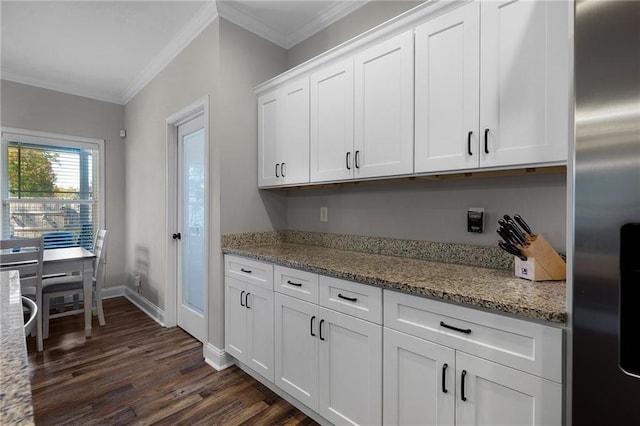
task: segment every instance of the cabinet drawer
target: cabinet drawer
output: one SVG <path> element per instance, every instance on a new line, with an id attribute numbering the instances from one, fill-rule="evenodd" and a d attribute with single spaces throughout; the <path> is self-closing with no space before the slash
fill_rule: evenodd
<path id="1" fill-rule="evenodd" d="M 274 290 L 281 293 L 316 304 L 318 304 L 318 288 L 319 278 L 317 274 L 309 272 L 278 266 L 274 266 Z"/>
<path id="2" fill-rule="evenodd" d="M 273 290 L 273 265 L 256 261 L 241 257 L 226 255 L 225 258 L 225 275 L 245 282 L 249 282 L 265 288 Z"/>
<path id="3" fill-rule="evenodd" d="M 421 297 L 385 290 L 384 294 L 385 326 L 483 358 L 561 383 L 562 379 L 562 361 L 563 333 L 562 329 L 451 304 Z"/>
<path id="4" fill-rule="evenodd" d="M 319 305 L 360 318 L 378 324 L 382 324 L 382 289 L 377 287 L 367 285 L 324 276 L 319 276 Z"/>

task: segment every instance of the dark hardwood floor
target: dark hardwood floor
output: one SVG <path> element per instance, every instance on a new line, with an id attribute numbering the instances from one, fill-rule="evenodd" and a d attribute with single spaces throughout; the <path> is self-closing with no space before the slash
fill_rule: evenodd
<path id="1" fill-rule="evenodd" d="M 59 318 L 51 321 L 49 338 L 45 340 L 43 353 L 36 353 L 34 337 L 27 339 L 34 411 L 37 425 L 71 424 L 76 425 L 132 424 L 201 425 L 234 424 L 257 425 L 310 425 L 316 423 L 280 397 L 235 366 L 218 372 L 204 362 L 201 343 L 179 328 L 163 328 L 121 296 L 103 301 L 107 325 L 100 327 L 95 316 L 92 337 L 85 340 L 83 315 Z"/>

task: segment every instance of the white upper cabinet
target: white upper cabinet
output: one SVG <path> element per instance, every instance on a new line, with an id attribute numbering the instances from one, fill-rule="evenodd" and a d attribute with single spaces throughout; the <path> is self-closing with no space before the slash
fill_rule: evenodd
<path id="1" fill-rule="evenodd" d="M 569 7 L 566 2 L 510 0 L 469 3 L 416 28 L 416 152 L 415 167 L 417 173 L 538 164 L 565 162 L 567 158 L 570 100 L 569 76 L 570 72 Z"/>
<path id="2" fill-rule="evenodd" d="M 572 3 L 549 0 L 475 0 L 463 2 L 428 2 L 337 48 L 331 50 L 256 89 L 259 94 L 259 186 L 266 187 L 463 171 L 555 166 L 567 162 L 571 112 L 572 34 Z"/>
<path id="3" fill-rule="evenodd" d="M 566 161 L 569 126 L 570 97 L 569 78 L 570 69 L 569 12 L 570 5 L 566 2 L 510 0 L 506 1 L 489 1 L 481 3 L 481 65 L 480 76 L 481 86 L 480 97 L 481 165 L 497 166 Z"/>
<path id="4" fill-rule="evenodd" d="M 409 174 L 413 172 L 413 100 L 414 96 L 413 77 L 414 63 L 412 31 L 408 31 L 371 47 L 355 55 L 355 136 L 354 159 L 354 177 L 366 178 L 370 177 Z"/>
<path id="5" fill-rule="evenodd" d="M 280 172 L 279 170 L 280 166 L 279 161 L 281 147 L 279 141 L 279 131 L 278 120 L 281 119 L 279 111 L 281 102 L 280 96 L 280 90 L 275 90 L 259 97 L 258 102 L 258 148 L 259 152 L 258 159 L 258 182 L 259 186 L 270 186 L 278 184 Z M 276 176 L 276 166 L 278 169 L 278 176 Z"/>
<path id="6" fill-rule="evenodd" d="M 354 131 L 353 57 L 322 68 L 311 74 L 311 135 L 310 139 L 311 181 L 317 182 L 348 179 L 352 176 L 354 155 L 353 151 Z"/>
<path id="7" fill-rule="evenodd" d="M 415 83 L 416 87 L 415 98 L 416 121 L 415 126 L 415 172 L 420 173 L 475 168 L 479 166 L 479 88 L 480 44 L 478 40 L 480 32 L 480 4 L 474 1 L 415 28 Z"/>
<path id="8" fill-rule="evenodd" d="M 284 153 L 280 173 L 285 184 L 297 184 L 309 182 L 309 128 L 310 124 L 309 105 L 309 77 L 304 77 L 283 87 L 282 92 L 282 142 L 284 146 Z"/>
<path id="9" fill-rule="evenodd" d="M 305 76 L 282 87 L 262 95 L 258 100 L 258 110 L 259 130 L 258 135 L 259 163 L 259 186 L 271 186 L 289 184 L 309 183 L 309 78 Z"/>

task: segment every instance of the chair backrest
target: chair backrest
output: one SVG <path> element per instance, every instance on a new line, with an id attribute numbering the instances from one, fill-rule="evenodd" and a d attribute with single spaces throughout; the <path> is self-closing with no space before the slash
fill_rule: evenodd
<path id="1" fill-rule="evenodd" d="M 108 240 L 108 236 L 109 232 L 103 229 L 99 229 L 97 233 L 93 251 L 96 256 L 94 266 L 94 277 L 96 280 L 96 286 L 102 287 L 103 283 L 104 271 L 104 266 L 106 258 L 106 251 Z"/>
<path id="2" fill-rule="evenodd" d="M 21 288 L 33 287 L 42 287 L 43 258 L 43 242 L 42 238 L 27 238 L 23 239 L 0 240 L 0 270 L 18 270 L 20 274 Z"/>

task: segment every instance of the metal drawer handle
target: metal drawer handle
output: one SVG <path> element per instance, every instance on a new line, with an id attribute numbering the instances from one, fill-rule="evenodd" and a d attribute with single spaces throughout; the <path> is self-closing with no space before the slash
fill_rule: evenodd
<path id="1" fill-rule="evenodd" d="M 240 270 L 245 273 L 247 273 L 251 274 L 252 272 L 252 270 L 249 270 L 242 268 Z"/>
<path id="2" fill-rule="evenodd" d="M 448 363 L 444 363 L 442 369 L 442 392 L 444 393 L 448 393 L 448 391 L 446 388 L 446 371 L 448 367 Z"/>
<path id="3" fill-rule="evenodd" d="M 440 322 L 440 326 L 456 331 L 467 334 L 469 334 L 473 331 L 470 329 L 463 329 L 453 326 L 447 324 L 442 321 Z"/>
<path id="4" fill-rule="evenodd" d="M 285 162 L 281 163 L 281 175 L 283 178 L 287 176 L 286 175 L 285 163 L 283 163 Z"/>
<path id="5" fill-rule="evenodd" d="M 287 284 L 289 284 L 294 286 L 301 287 L 302 285 L 302 283 L 299 283 L 293 282 L 289 280 L 288 279 Z"/>
<path id="6" fill-rule="evenodd" d="M 346 166 L 347 170 L 351 170 L 350 163 L 350 158 L 351 152 L 347 152 L 345 162 L 346 160 Z"/>
<path id="7" fill-rule="evenodd" d="M 470 156 L 474 155 L 473 154 L 471 147 L 471 138 L 473 133 L 474 132 L 470 131 L 468 133 L 468 142 L 467 140 L 468 148 L 468 155 Z"/>
<path id="8" fill-rule="evenodd" d="M 278 169 L 280 165 L 281 164 L 276 163 L 275 168 L 275 174 L 276 178 L 280 177 L 279 174 Z"/>
<path id="9" fill-rule="evenodd" d="M 357 298 L 353 298 L 345 296 L 339 293 L 338 296 L 339 298 L 353 302 L 356 302 L 357 300 Z"/>
<path id="10" fill-rule="evenodd" d="M 245 305 L 247 309 L 251 309 L 249 305 L 248 304 L 248 298 L 250 294 L 251 293 L 247 292 L 245 298 Z"/>
<path id="11" fill-rule="evenodd" d="M 317 316 L 312 316 L 310 320 L 310 335 L 315 337 L 316 335 L 313 330 L 314 321 L 316 317 Z"/>
<path id="12" fill-rule="evenodd" d="M 245 292 L 244 289 L 242 292 L 241 290 L 240 299 L 240 303 L 242 307 L 246 306 L 243 304 L 243 296 Z"/>

